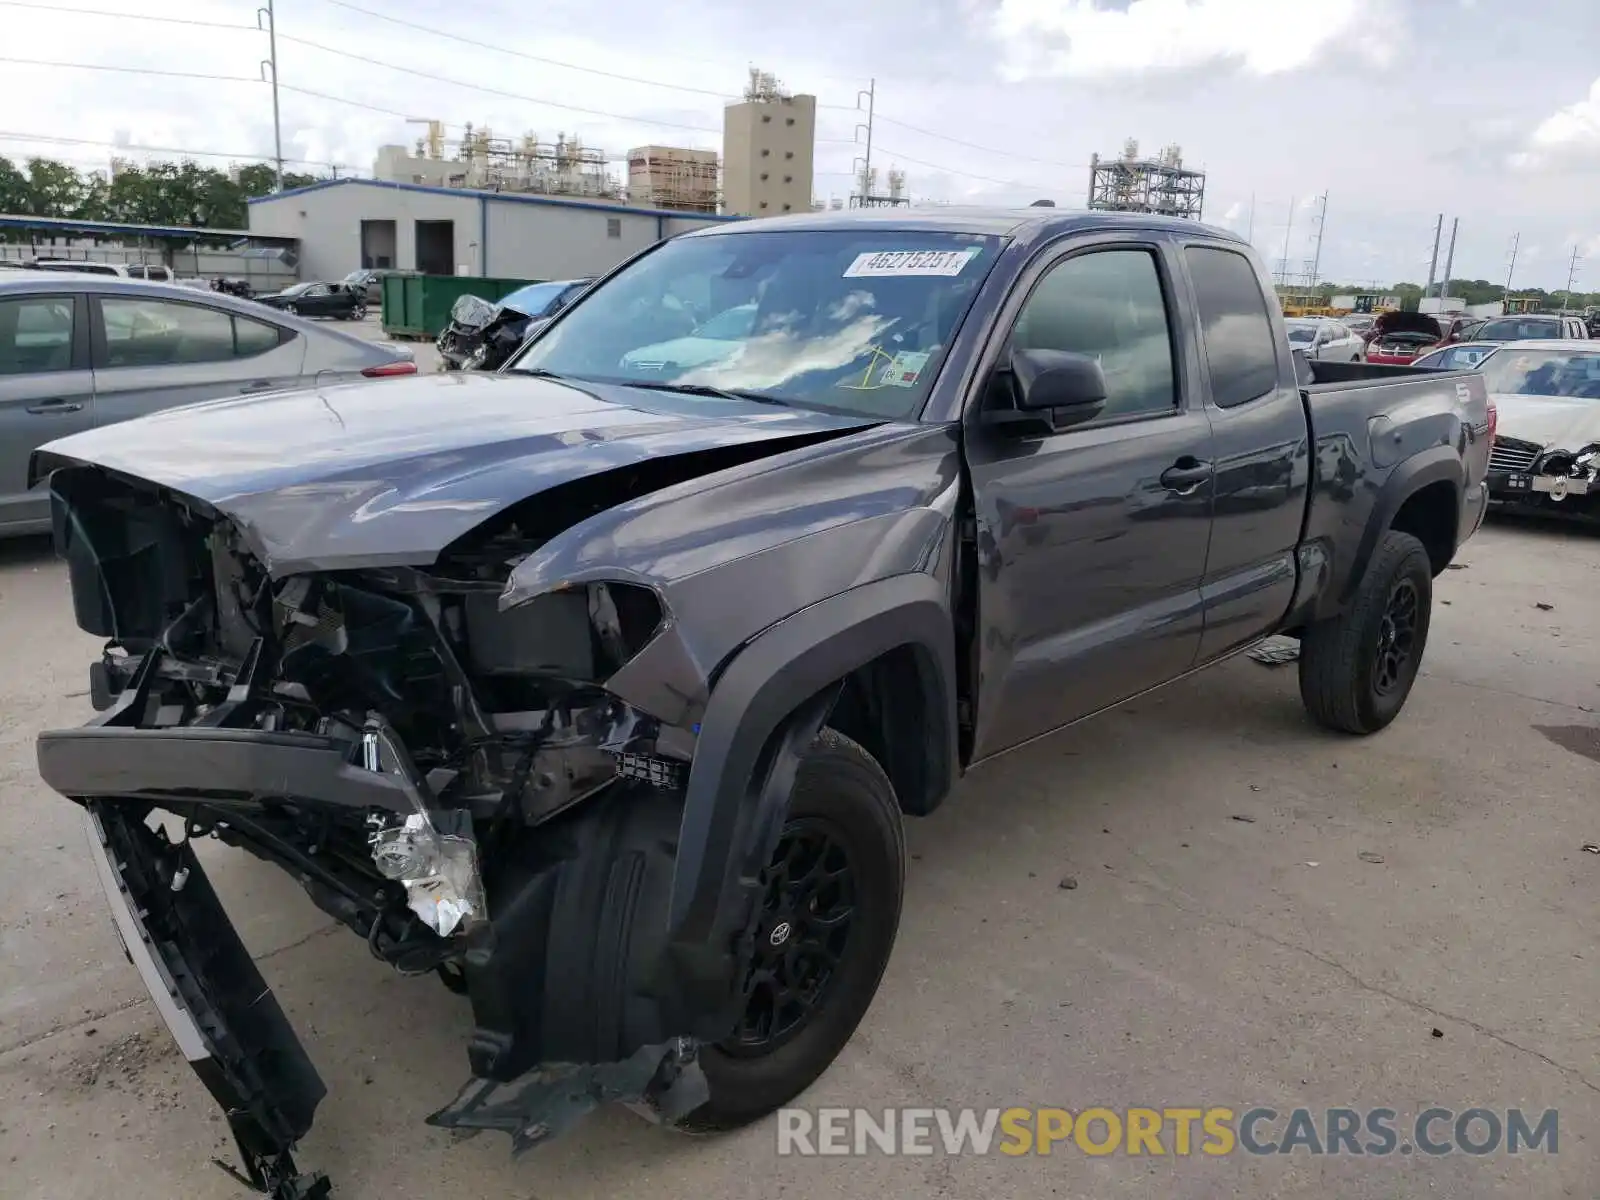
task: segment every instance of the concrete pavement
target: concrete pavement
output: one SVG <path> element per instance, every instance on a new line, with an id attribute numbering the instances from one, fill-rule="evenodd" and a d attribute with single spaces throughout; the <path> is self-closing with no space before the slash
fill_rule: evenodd
<path id="1" fill-rule="evenodd" d="M 1399 722 L 1371 740 L 1339 738 L 1311 727 L 1300 710 L 1293 669 L 1237 660 L 978 770 L 939 814 L 911 824 L 908 892 L 897 951 L 872 1011 L 840 1060 L 802 1100 L 806 1105 L 1022 1105 L 1354 1107 L 1560 1109 L 1559 1154 L 1091 1158 L 1067 1145 L 1049 1157 L 780 1159 L 773 1121 L 725 1138 L 685 1139 L 613 1110 L 520 1162 L 495 1135 L 460 1144 L 420 1123 L 466 1076 L 467 1005 L 431 980 L 399 979 L 317 912 L 285 875 L 208 843 L 210 873 L 330 1087 L 301 1162 L 332 1173 L 340 1200 L 409 1196 L 538 1197 L 1144 1197 L 1592 1197 L 1600 1170 L 1600 1039 L 1593 1016 L 1600 975 L 1600 857 L 1581 850 L 1600 835 L 1594 781 L 1600 754 L 1600 537 L 1491 521 L 1440 581 L 1425 672 Z M 40 543 L 0 544 L 0 875 L 0 1193 L 17 1200 L 97 1200 L 109 1196 L 223 1200 L 243 1193 L 208 1160 L 232 1155 L 222 1118 L 172 1046 L 115 940 L 74 809 L 36 780 L 32 740 L 39 728 L 80 722 L 88 713 L 86 667 L 98 646 L 73 628 L 63 572 Z"/>

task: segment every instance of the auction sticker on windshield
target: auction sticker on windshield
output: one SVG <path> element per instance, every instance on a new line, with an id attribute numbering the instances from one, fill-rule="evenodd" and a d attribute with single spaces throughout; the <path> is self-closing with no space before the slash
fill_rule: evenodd
<path id="1" fill-rule="evenodd" d="M 966 265 L 979 255 L 980 251 L 975 248 L 958 250 L 911 250 L 866 252 L 857 256 L 843 274 L 845 278 L 880 277 L 935 276 L 953 277 L 959 275 Z"/>

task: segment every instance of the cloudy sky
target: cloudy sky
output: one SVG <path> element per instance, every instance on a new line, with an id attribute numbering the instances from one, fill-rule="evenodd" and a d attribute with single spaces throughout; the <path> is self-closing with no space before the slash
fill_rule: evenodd
<path id="1" fill-rule="evenodd" d="M 876 83 L 873 163 L 904 168 L 916 198 L 970 203 L 1085 202 L 1090 154 L 1116 153 L 1130 136 L 1151 154 L 1170 142 L 1207 175 L 1206 218 L 1249 232 L 1270 263 L 1301 272 L 1312 253 L 1317 196 L 1328 193 L 1322 276 L 1380 283 L 1425 278 L 1436 215 L 1461 218 L 1453 275 L 1504 280 L 1514 235 L 1521 235 L 1515 283 L 1556 289 L 1567 282 L 1567 255 L 1579 247 L 1578 286 L 1600 287 L 1600 6 L 1597 0 L 1008 0 L 819 0 L 778 6 L 721 0 L 543 0 L 538 5 L 500 0 L 276 0 L 284 153 L 299 169 L 369 174 L 377 144 L 412 141 L 421 131 L 407 117 L 486 126 L 499 135 L 573 133 L 614 155 L 647 141 L 720 150 L 720 111 L 754 64 L 820 99 L 817 195 L 847 195 L 859 137 L 858 92 Z M 271 90 L 260 78 L 268 47 L 251 0 L 0 0 L 0 155 L 45 155 L 102 168 L 117 145 L 218 153 L 204 163 L 272 154 Z"/>

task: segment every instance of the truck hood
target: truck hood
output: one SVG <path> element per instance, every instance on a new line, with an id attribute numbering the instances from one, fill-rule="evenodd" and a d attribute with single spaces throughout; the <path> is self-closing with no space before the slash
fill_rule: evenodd
<path id="1" fill-rule="evenodd" d="M 683 457 L 683 470 L 671 483 L 732 465 L 728 455 L 702 453 L 746 447 L 745 460 L 878 424 L 873 419 L 615 386 L 569 383 L 514 374 L 450 373 L 215 401 L 170 410 L 57 440 L 36 452 L 29 475 L 34 479 L 63 466 L 88 465 L 163 486 L 233 520 L 270 573 L 281 576 L 309 570 L 431 563 L 452 541 L 519 501 L 586 477 L 668 458 Z M 617 502 L 631 497 L 619 483 Z"/>
<path id="2" fill-rule="evenodd" d="M 1600 401 L 1592 399 L 1511 394 L 1494 394 L 1491 398 L 1498 412 L 1498 434 L 1538 445 L 1547 450 L 1560 449 L 1576 451 L 1592 444 L 1600 444 Z"/>

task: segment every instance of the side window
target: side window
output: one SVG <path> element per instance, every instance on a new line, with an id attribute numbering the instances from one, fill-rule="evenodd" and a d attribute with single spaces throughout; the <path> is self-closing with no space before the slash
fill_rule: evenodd
<path id="1" fill-rule="evenodd" d="M 279 332 L 275 326 L 249 319 L 235 316 L 233 320 L 235 340 L 236 357 L 248 357 L 275 349 L 279 343 Z"/>
<path id="2" fill-rule="evenodd" d="M 1102 418 L 1169 412 L 1177 408 L 1173 346 L 1161 281 L 1153 254 L 1147 250 L 1095 251 L 1070 258 L 1050 270 L 1035 287 L 1019 315 L 1011 336 L 1014 348 L 1070 351 L 1096 358 L 1105 374 L 1108 397 Z"/>
<path id="3" fill-rule="evenodd" d="M 233 321 L 228 313 L 196 305 L 139 299 L 100 298 L 104 327 L 107 368 L 191 364 L 225 361 L 234 357 Z"/>
<path id="4" fill-rule="evenodd" d="M 154 266 L 146 269 L 146 278 L 159 281 L 170 281 L 172 277 L 170 271 L 164 266 Z"/>
<path id="5" fill-rule="evenodd" d="M 63 371 L 71 368 L 74 323 L 73 300 L 69 295 L 0 300 L 0 376 Z"/>
<path id="6" fill-rule="evenodd" d="M 1278 367 L 1266 301 L 1251 261 L 1235 251 L 1190 246 L 1185 253 L 1193 284 L 1214 401 L 1223 408 L 1245 404 L 1274 390 L 1278 379 Z"/>

